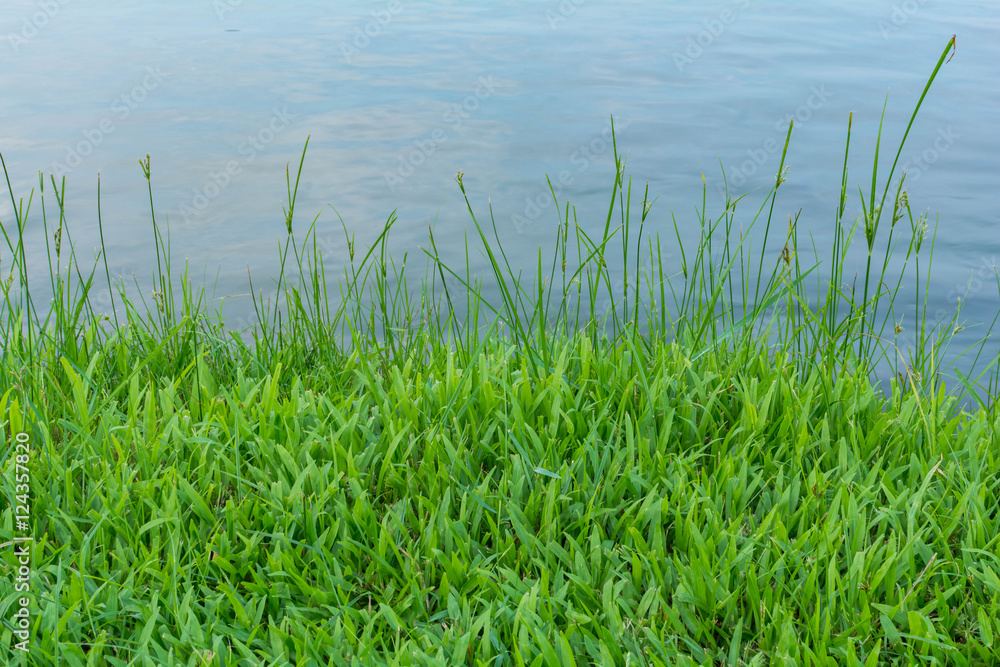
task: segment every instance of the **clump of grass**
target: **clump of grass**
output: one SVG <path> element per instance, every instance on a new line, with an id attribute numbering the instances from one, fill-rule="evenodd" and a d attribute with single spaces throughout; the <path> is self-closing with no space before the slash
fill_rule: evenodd
<path id="1" fill-rule="evenodd" d="M 259 321 L 246 341 L 205 308 L 204 291 L 173 277 L 168 243 L 155 216 L 150 159 L 145 159 L 157 260 L 153 302 L 130 299 L 124 285 L 114 286 L 125 313 L 112 324 L 88 299 L 100 266 L 85 275 L 78 269 L 63 206 L 65 185 L 51 182 L 59 214 L 52 233 L 39 181 L 53 301 L 42 309 L 25 260 L 24 233 L 32 201 L 15 205 L 16 230 L 6 237 L 12 263 L 0 315 L 5 461 L 17 432 L 33 439 L 33 665 L 454 664 L 766 665 L 993 664 L 1000 639 L 1000 489 L 995 360 L 985 388 L 961 376 L 980 408 L 968 414 L 945 388 L 937 365 L 950 330 L 921 329 L 920 348 L 905 360 L 887 337 L 898 289 L 885 289 L 886 268 L 868 261 L 861 294 L 841 287 L 848 246 L 862 224 L 870 258 L 889 191 L 894 201 L 889 233 L 905 218 L 912 232 L 906 259 L 922 265 L 925 220 L 913 217 L 902 179 L 872 184 L 861 220 L 845 227 L 850 123 L 828 284 L 809 294 L 793 215 L 781 254 L 765 269 L 765 255 L 792 126 L 773 187 L 737 237 L 744 198 L 728 199 L 713 222 L 703 189 L 696 248 L 681 247 L 680 286 L 666 274 L 660 237 L 646 232 L 652 206 L 647 187 L 638 212 L 615 144 L 616 178 L 601 238 L 587 235 L 566 203 L 547 275 L 539 252 L 532 283 L 512 266 L 492 220 L 484 225 L 457 178 L 500 301 L 487 300 L 486 280 L 472 276 L 468 242 L 464 269 L 448 267 L 431 232 L 426 275 L 415 292 L 385 247 L 395 216 L 363 256 L 350 238 L 339 296 L 328 285 L 313 221 L 300 241 L 292 219 L 305 148 L 293 187 L 290 170 L 277 303 L 254 302 Z M 879 362 L 903 364 L 888 396 L 872 383 Z M 763 217 L 765 232 L 758 258 L 750 253 L 750 229 Z M 627 271 L 623 289 L 615 291 L 608 267 L 618 261 Z M 10 508 L 3 509 L 0 543 L 15 536 Z M 0 578 L 2 608 L 16 596 L 7 576 Z M 953 37 L 926 84 L 928 90 L 954 43 Z M 3 495 L 14 497 L 9 469 Z"/>

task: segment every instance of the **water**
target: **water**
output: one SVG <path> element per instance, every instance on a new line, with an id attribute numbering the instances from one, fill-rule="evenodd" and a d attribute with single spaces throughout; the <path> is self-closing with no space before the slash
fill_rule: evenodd
<path id="1" fill-rule="evenodd" d="M 958 48 L 927 97 L 903 153 L 912 207 L 940 217 L 929 309 L 936 319 L 948 319 L 968 287 L 963 314 L 968 324 L 990 323 L 999 308 L 993 272 L 1000 246 L 997 228 L 1000 80 L 1000 13 L 990 0 L 951 2 L 840 1 L 809 5 L 780 1 L 482 2 L 358 2 L 277 4 L 234 0 L 135 3 L 7 0 L 0 11 L 0 143 L 17 195 L 26 197 L 41 171 L 67 176 L 69 223 L 79 256 L 88 260 L 97 244 L 96 181 L 101 174 L 103 213 L 111 272 L 148 290 L 155 260 L 146 189 L 136 158 L 151 154 L 155 209 L 161 221 L 169 217 L 175 267 L 185 262 L 236 320 L 250 315 L 247 274 L 267 293 L 277 269 L 277 243 L 284 240 L 285 164 L 296 164 L 307 135 L 311 138 L 296 210 L 299 231 L 315 217 L 331 275 L 340 275 L 347 250 L 337 212 L 361 245 L 374 238 L 393 209 L 400 216 L 390 244 L 395 253 L 409 252 L 421 276 L 429 222 L 434 224 L 440 249 L 453 265 L 462 261 L 463 236 L 474 231 L 454 179 L 459 169 L 481 219 L 492 209 L 503 245 L 530 266 L 540 246 L 550 248 L 556 220 L 544 176 L 549 174 L 589 232 L 603 227 L 614 170 L 607 126 L 612 113 L 629 172 L 659 197 L 647 227 L 673 240 L 672 211 L 692 242 L 703 173 L 717 203 L 724 165 L 731 194 L 770 187 L 790 116 L 796 120 L 777 220 L 802 208 L 801 226 L 811 231 L 824 261 L 832 232 L 849 111 L 854 113 L 849 221 L 860 209 L 856 185 L 870 186 L 871 157 L 884 101 L 886 148 L 895 148 L 927 77 L 952 33 Z M 31 217 L 29 260 L 43 267 L 41 217 Z M 956 351 L 985 334 L 972 327 L 954 345 Z M 12 209 L 4 197 L 0 219 L 9 226 Z M 472 244 L 475 269 L 486 266 Z"/>

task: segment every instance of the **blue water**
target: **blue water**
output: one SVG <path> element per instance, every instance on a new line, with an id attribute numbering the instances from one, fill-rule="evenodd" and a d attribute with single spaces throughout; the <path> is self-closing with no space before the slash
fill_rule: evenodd
<path id="1" fill-rule="evenodd" d="M 875 138 L 885 102 L 883 175 L 930 72 L 953 33 L 958 47 L 928 95 L 901 157 L 912 207 L 939 222 L 930 304 L 932 317 L 948 320 L 963 293 L 966 324 L 989 323 L 999 310 L 994 268 L 999 251 L 998 212 L 1000 73 L 1000 11 L 993 0 L 901 2 L 862 0 L 814 3 L 753 0 L 694 2 L 566 0 L 562 2 L 265 2 L 258 0 L 103 2 L 5 0 L 0 12 L 0 145 L 16 194 L 26 199 L 40 172 L 66 175 L 69 225 L 79 256 L 88 261 L 97 245 L 96 184 L 100 172 L 105 233 L 112 275 L 149 287 L 154 256 L 147 196 L 138 158 L 151 154 L 155 212 L 170 224 L 175 267 L 185 262 L 236 320 L 249 314 L 247 271 L 266 294 L 277 269 L 277 244 L 284 239 L 285 164 L 296 164 L 307 136 L 311 137 L 296 210 L 299 231 L 316 217 L 331 276 L 340 275 L 346 254 L 339 214 L 360 245 L 374 238 L 393 209 L 399 217 L 390 247 L 409 254 L 422 276 L 428 224 L 434 223 L 440 250 L 456 265 L 463 260 L 463 237 L 474 230 L 454 178 L 458 170 L 482 220 L 491 207 L 503 244 L 530 267 L 540 246 L 550 249 L 556 221 L 544 175 L 551 177 L 589 231 L 603 228 L 614 171 L 608 124 L 612 113 L 628 172 L 658 197 L 646 231 L 663 231 L 666 250 L 676 262 L 671 212 L 692 243 L 703 175 L 717 216 L 724 166 L 731 195 L 753 192 L 754 203 L 773 182 L 789 117 L 796 118 L 776 220 L 802 209 L 800 221 L 826 259 L 838 195 L 849 112 L 854 113 L 848 221 L 860 211 L 857 185 L 868 191 Z M 41 268 L 45 255 L 37 199 L 29 230 L 29 259 Z M 970 344 L 986 332 L 972 326 L 957 342 Z M 0 222 L 11 225 L 11 204 L 0 201 Z M 472 244 L 475 269 L 486 266 Z"/>

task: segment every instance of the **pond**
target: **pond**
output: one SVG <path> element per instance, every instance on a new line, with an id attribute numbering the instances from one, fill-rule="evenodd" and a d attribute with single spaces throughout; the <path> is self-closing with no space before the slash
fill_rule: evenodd
<path id="1" fill-rule="evenodd" d="M 18 198 L 38 184 L 38 172 L 66 177 L 68 222 L 81 259 L 97 246 L 97 174 L 111 275 L 149 286 L 154 253 L 146 186 L 137 158 L 151 155 L 154 208 L 160 221 L 169 221 L 175 267 L 184 263 L 237 321 L 250 315 L 247 274 L 266 292 L 278 266 L 277 244 L 284 240 L 285 167 L 296 165 L 307 137 L 311 137 L 296 208 L 300 232 L 315 218 L 330 276 L 340 275 L 347 251 L 339 215 L 361 245 L 373 239 L 394 209 L 398 216 L 390 248 L 409 253 L 422 276 L 428 224 L 433 224 L 441 252 L 453 264 L 464 262 L 463 238 L 475 232 L 454 178 L 459 170 L 480 218 L 491 208 L 503 246 L 532 267 L 539 248 L 550 247 L 558 220 L 545 179 L 547 173 L 588 231 L 603 228 L 615 170 L 609 122 L 613 115 L 618 147 L 637 183 L 659 197 L 647 223 L 677 262 L 672 213 L 687 243 L 697 238 L 696 213 L 705 177 L 710 217 L 718 217 L 725 185 L 732 196 L 750 192 L 744 223 L 774 181 L 789 120 L 796 119 L 786 163 L 790 174 L 778 197 L 778 221 L 799 210 L 804 249 L 815 243 L 824 262 L 832 238 L 849 113 L 853 112 L 849 222 L 860 212 L 859 184 L 868 192 L 878 125 L 886 104 L 880 179 L 884 179 L 917 99 L 949 38 L 957 34 L 957 50 L 930 90 L 900 158 L 912 207 L 939 222 L 928 314 L 948 320 L 964 294 L 967 326 L 954 348 L 980 339 L 999 308 L 994 269 L 1000 248 L 998 217 L 1000 70 L 1000 13 L 992 0 L 950 2 L 845 0 L 808 4 L 774 0 L 658 1 L 317 2 L 272 3 L 250 0 L 191 0 L 136 3 L 8 0 L 0 12 L 1 149 Z M 29 226 L 29 260 L 41 268 L 45 256 L 38 205 Z M 12 205 L 3 197 L 0 220 L 9 225 Z M 473 249 L 473 268 L 485 270 L 485 260 Z"/>

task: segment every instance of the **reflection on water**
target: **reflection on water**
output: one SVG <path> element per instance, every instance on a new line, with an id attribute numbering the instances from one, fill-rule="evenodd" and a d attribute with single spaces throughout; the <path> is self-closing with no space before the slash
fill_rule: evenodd
<path id="1" fill-rule="evenodd" d="M 439 2 L 303 2 L 290 6 L 237 0 L 93 4 L 10 0 L 0 10 L 0 87 L 0 143 L 18 195 L 26 196 L 41 171 L 67 177 L 69 223 L 81 255 L 96 245 L 96 177 L 100 171 L 109 260 L 114 274 L 147 280 L 153 249 L 145 184 L 135 159 L 152 156 L 155 211 L 170 224 L 175 260 L 185 259 L 218 295 L 247 294 L 247 269 L 261 285 L 277 270 L 276 244 L 283 236 L 284 170 L 311 137 L 297 208 L 303 227 L 318 214 L 317 230 L 335 276 L 346 254 L 339 215 L 361 243 L 373 239 L 392 210 L 400 216 L 390 246 L 405 252 L 426 244 L 427 224 L 434 222 L 441 252 L 458 263 L 471 224 L 453 178 L 461 170 L 474 205 L 484 212 L 490 203 L 502 242 L 530 265 L 539 245 L 549 245 L 558 219 L 544 175 L 549 174 L 561 200 L 571 199 L 586 230 L 603 227 L 614 170 L 608 123 L 613 113 L 619 148 L 628 158 L 628 171 L 658 196 L 646 231 L 661 231 L 670 250 L 673 211 L 689 243 L 696 235 L 693 212 L 705 175 L 710 201 L 771 186 L 790 119 L 795 121 L 779 218 L 798 211 L 822 256 L 831 242 L 849 112 L 854 112 L 850 187 L 867 183 L 884 102 L 886 143 L 895 148 L 931 68 L 948 38 L 957 33 L 957 53 L 934 84 L 900 158 L 912 206 L 939 220 L 930 313 L 945 318 L 965 294 L 965 315 L 974 323 L 992 321 L 998 299 L 992 272 L 998 251 L 996 190 L 1000 141 L 993 112 L 999 105 L 997 15 L 989 0 L 946 3 L 830 2 L 808 7 L 785 1 L 652 2 Z M 34 216 L 32 259 L 44 260 L 40 217 Z M 886 175 L 893 156 L 884 147 L 879 174 Z M 247 297 L 233 297 L 226 308 L 249 309 Z M 856 193 L 849 204 L 849 221 L 860 212 Z M 10 203 L 2 202 L 0 220 L 10 220 Z"/>

